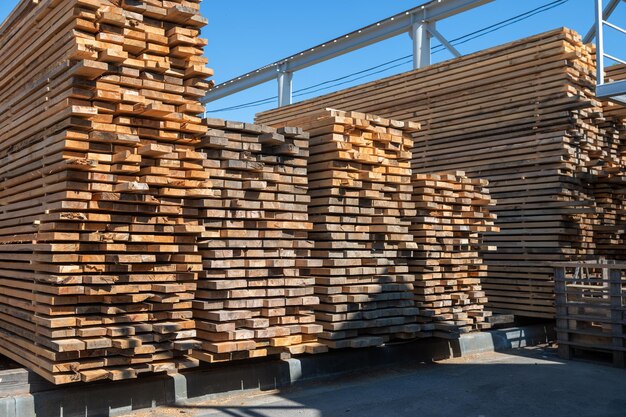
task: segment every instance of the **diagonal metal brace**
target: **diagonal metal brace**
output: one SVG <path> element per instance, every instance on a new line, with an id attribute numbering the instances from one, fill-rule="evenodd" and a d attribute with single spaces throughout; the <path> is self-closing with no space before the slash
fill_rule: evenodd
<path id="1" fill-rule="evenodd" d="M 460 52 L 450 43 L 447 40 L 440 32 L 436 29 L 434 24 L 431 24 L 427 26 L 427 30 L 453 54 L 457 58 L 461 56 Z"/>

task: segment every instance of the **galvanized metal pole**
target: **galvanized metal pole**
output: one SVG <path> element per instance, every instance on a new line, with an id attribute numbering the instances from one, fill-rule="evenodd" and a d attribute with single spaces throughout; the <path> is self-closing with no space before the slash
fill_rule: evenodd
<path id="1" fill-rule="evenodd" d="M 436 25 L 433 21 L 428 27 L 429 33 L 442 43 L 443 46 L 455 57 L 460 57 L 461 53 L 449 42 L 447 40 L 442 34 L 438 32 L 435 26 Z"/>
<path id="2" fill-rule="evenodd" d="M 604 29 L 603 2 L 603 0 L 596 0 L 595 4 L 596 20 L 596 48 L 597 82 L 598 85 L 603 85 L 605 80 L 604 75 L 605 71 L 604 60 L 604 39 L 603 35 Z"/>
<path id="3" fill-rule="evenodd" d="M 278 106 L 283 107 L 292 104 L 292 89 L 293 73 L 284 71 L 278 72 L 277 82 L 278 80 Z"/>
<path id="4" fill-rule="evenodd" d="M 429 22 L 421 21 L 423 22 L 417 22 L 412 25 L 411 33 L 413 41 L 413 69 L 419 69 L 430 65 L 431 59 L 431 35 L 428 29 Z"/>
<path id="5" fill-rule="evenodd" d="M 622 0 L 610 0 L 606 7 L 604 9 L 603 16 L 603 20 L 607 21 Z M 596 25 L 595 22 L 583 39 L 583 43 L 590 43 L 593 39 L 596 34 Z"/>

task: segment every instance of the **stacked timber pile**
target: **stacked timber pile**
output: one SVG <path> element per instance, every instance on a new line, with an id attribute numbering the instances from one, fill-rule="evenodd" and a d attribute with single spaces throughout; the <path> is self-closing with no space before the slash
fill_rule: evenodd
<path id="1" fill-rule="evenodd" d="M 314 293 L 315 279 L 304 275 L 305 270 L 315 265 L 310 258 L 313 245 L 308 236 L 311 226 L 307 211 L 309 201 L 307 179 L 308 135 L 300 129 L 285 128 L 278 131 L 262 126 L 211 119 L 205 121 L 210 129 L 197 148 L 208 155 L 205 167 L 213 182 L 216 197 L 195 201 L 206 230 L 199 241 L 204 266 L 194 302 L 194 311 L 201 348 L 193 352 L 194 357 L 207 362 L 215 362 L 264 356 L 287 351 L 291 353 L 318 353 L 328 349 L 318 343 L 316 335 L 322 329 L 315 322 L 312 306 L 320 302 Z"/>
<path id="2" fill-rule="evenodd" d="M 413 201 L 416 206 L 417 216 L 412 222 L 411 231 L 418 246 L 414 256 L 410 261 L 411 273 L 415 274 L 415 299 L 420 312 L 420 321 L 424 323 L 434 323 L 435 337 L 456 338 L 462 333 L 484 330 L 491 326 L 485 320 L 492 314 L 484 310 L 487 300 L 480 281 L 486 276 L 487 268 L 479 252 L 483 249 L 483 235 L 487 232 L 498 232 L 494 225 L 495 215 L 488 211 L 495 203 L 490 196 L 486 180 L 468 178 L 463 172 L 447 174 L 414 174 L 413 179 Z"/>
<path id="3" fill-rule="evenodd" d="M 311 134 L 308 164 L 309 192 L 311 199 L 309 214 L 314 229 L 310 236 L 315 243 L 313 258 L 322 260 L 321 267 L 309 271 L 316 280 L 315 290 L 321 299 L 316 309 L 317 322 L 324 327 L 319 339 L 331 348 L 359 347 L 379 345 L 391 339 L 417 337 L 421 329 L 415 322 L 417 313 L 412 296 L 414 278 L 409 274 L 408 261 L 415 246 L 409 233 L 410 217 L 415 213 L 411 202 L 410 163 L 412 140 L 408 133 L 418 128 L 415 124 L 394 121 L 360 113 L 347 113 L 328 109 L 304 119 L 293 120 L 293 124 L 304 127 Z"/>
<path id="4" fill-rule="evenodd" d="M 622 64 L 618 64 L 606 68 L 606 73 L 607 81 L 621 81 L 626 80 L 626 65 Z M 616 103 L 605 103 L 605 112 L 607 116 L 612 117 L 618 117 L 622 119 L 626 118 L 626 106 Z"/>
<path id="5" fill-rule="evenodd" d="M 498 251 L 484 254 L 489 268 L 483 283 L 491 310 L 535 317 L 554 317 L 554 284 L 550 262 L 584 258 L 595 254 L 594 230 L 599 226 L 592 186 L 604 166 L 623 167 L 619 157 L 623 151 L 614 141 L 616 132 L 605 129 L 601 103 L 595 99 L 595 66 L 592 48 L 582 44 L 580 36 L 567 29 L 559 29 L 488 50 L 257 115 L 258 122 L 276 126 L 312 114 L 320 108 L 333 107 L 378 114 L 385 117 L 422 122 L 423 129 L 414 135 L 413 168 L 415 173 L 431 173 L 463 170 L 470 178 L 488 178 L 492 195 L 498 202 L 494 210 L 501 233 L 486 236 L 487 245 L 498 246 Z"/>
<path id="6" fill-rule="evenodd" d="M 601 174 L 594 185 L 594 194 L 602 217 L 602 221 L 596 232 L 598 243 L 598 253 L 608 259 L 621 260 L 626 259 L 626 176 L 624 170 L 626 163 L 626 106 L 606 101 L 603 105 L 605 120 L 602 127 L 608 133 L 612 133 L 611 142 L 615 151 L 613 160 L 603 165 Z M 626 65 L 615 65 L 606 69 L 607 81 L 618 81 L 626 79 Z"/>
<path id="7" fill-rule="evenodd" d="M 199 14 L 199 0 L 137 2 L 133 1 L 81 0 L 35 2 L 23 0 L 0 30 L 0 176 L 0 352 L 55 383 L 132 378 L 143 372 L 173 371 L 198 364 L 188 353 L 196 345 L 192 308 L 197 276 L 203 268 L 195 237 L 202 229 L 189 199 L 205 195 L 209 187 L 203 165 L 206 156 L 195 151 L 195 145 L 207 129 L 195 115 L 203 109 L 198 100 L 209 87 L 202 48 L 207 42 L 197 37 L 205 21 Z"/>

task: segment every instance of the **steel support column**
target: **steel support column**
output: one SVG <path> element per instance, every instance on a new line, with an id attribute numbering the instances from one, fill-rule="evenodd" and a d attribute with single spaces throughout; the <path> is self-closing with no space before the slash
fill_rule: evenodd
<path id="1" fill-rule="evenodd" d="M 621 0 L 610 0 L 604 10 L 602 14 L 602 20 L 607 20 L 618 6 Z M 597 29 L 596 23 L 594 24 L 583 39 L 583 43 L 590 43 L 596 35 Z M 602 8 L 602 1 L 600 6 Z"/>
<path id="2" fill-rule="evenodd" d="M 421 22 L 417 22 L 412 25 L 410 34 L 413 41 L 413 69 L 419 69 L 430 65 L 431 61 L 431 34 L 428 29 L 430 23 L 423 21 Z"/>
<path id="3" fill-rule="evenodd" d="M 286 106 L 292 104 L 292 91 L 293 83 L 292 85 L 293 77 L 293 73 L 285 71 L 280 71 L 277 76 L 278 86 L 278 106 L 281 107 Z"/>
<path id="4" fill-rule="evenodd" d="M 596 26 L 596 40 L 597 56 L 598 58 L 596 63 L 597 67 L 597 85 L 604 85 L 605 76 L 604 53 L 604 27 L 603 0 L 595 0 Z"/>
<path id="5" fill-rule="evenodd" d="M 430 26 L 429 24 L 428 30 L 432 35 L 433 36 L 442 43 L 442 44 L 452 55 L 456 57 L 460 57 L 461 55 L 459 51 L 449 42 L 447 40 L 441 33 L 439 33 L 435 27 L 435 24 L 431 24 Z"/>

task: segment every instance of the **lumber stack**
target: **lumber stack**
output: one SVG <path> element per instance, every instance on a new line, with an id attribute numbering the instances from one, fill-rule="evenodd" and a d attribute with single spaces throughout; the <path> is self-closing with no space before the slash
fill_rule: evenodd
<path id="1" fill-rule="evenodd" d="M 594 229 L 594 241 L 596 244 L 596 251 L 597 255 L 613 260 L 622 260 L 626 259 L 626 244 L 625 240 L 626 228 L 625 208 L 626 184 L 622 176 L 609 176 L 605 177 L 600 177 L 593 185 L 593 194 L 597 207 L 598 224 Z"/>
<path id="2" fill-rule="evenodd" d="M 204 167 L 205 156 L 194 148 L 206 128 L 195 115 L 203 109 L 198 100 L 209 86 L 202 49 L 207 42 L 197 37 L 206 20 L 199 15 L 199 0 L 138 2 L 134 1 L 80 0 L 34 2 L 23 0 L 0 29 L 0 161 L 0 352 L 55 383 L 132 378 L 143 372 L 173 371 L 198 364 L 189 354 L 196 345 L 192 306 L 198 273 L 203 269 L 195 238 L 202 229 L 190 200 L 206 195 L 210 187 Z"/>
<path id="3" fill-rule="evenodd" d="M 622 260 L 626 259 L 626 205 L 626 177 L 623 170 L 626 165 L 626 107 L 612 102 L 603 102 L 603 108 L 605 119 L 602 127 L 607 134 L 611 134 L 610 140 L 613 146 L 613 157 L 603 165 L 602 170 L 594 185 L 594 194 L 599 210 L 599 214 L 602 219 L 601 224 L 597 229 L 596 235 L 598 240 L 598 254 L 608 259 L 617 260 Z M 606 68 L 607 81 L 618 81 L 626 79 L 626 66 L 621 64 Z"/>
<path id="4" fill-rule="evenodd" d="M 497 246 L 497 252 L 484 253 L 488 271 L 483 283 L 491 310 L 533 317 L 554 317 L 554 283 L 550 263 L 563 260 L 583 259 L 596 254 L 594 238 L 600 225 L 593 189 L 594 180 L 607 168 L 623 169 L 623 150 L 614 126 L 607 126 L 602 105 L 595 97 L 595 62 L 592 48 L 583 44 L 579 35 L 568 29 L 559 29 L 502 46 L 267 112 L 257 115 L 258 122 L 276 126 L 312 114 L 321 108 L 332 107 L 377 114 L 384 117 L 421 122 L 423 129 L 414 134 L 413 167 L 415 173 L 431 173 L 463 170 L 469 177 L 489 179 L 492 196 L 498 203 L 494 210 L 501 233 L 488 234 L 485 238 L 489 246 Z"/>
<path id="5" fill-rule="evenodd" d="M 454 338 L 463 333 L 484 330 L 491 326 L 485 320 L 492 314 L 484 309 L 487 300 L 480 281 L 486 276 L 487 270 L 480 253 L 483 249 L 483 235 L 487 232 L 498 232 L 494 225 L 495 215 L 488 211 L 495 203 L 490 196 L 486 180 L 468 178 L 463 172 L 446 174 L 414 174 L 413 179 L 413 201 L 416 206 L 417 214 L 412 223 L 410 229 L 418 246 L 414 256 L 410 261 L 410 272 L 415 275 L 415 300 L 420 312 L 420 322 L 434 325 L 435 337 Z"/>
<path id="6" fill-rule="evenodd" d="M 617 64 L 605 68 L 606 82 L 617 81 L 621 81 L 626 80 L 626 65 L 622 64 Z M 620 118 L 622 119 L 626 118 L 626 106 L 616 103 L 605 103 L 605 113 L 610 117 Z"/>
<path id="7" fill-rule="evenodd" d="M 310 273 L 316 280 L 315 291 L 321 302 L 315 307 L 316 321 L 324 327 L 319 339 L 331 348 L 361 347 L 379 345 L 391 339 L 417 337 L 422 329 L 415 323 L 417 313 L 413 300 L 413 277 L 409 274 L 408 263 L 414 244 L 409 233 L 410 216 L 415 213 L 411 202 L 410 163 L 412 140 L 408 133 L 418 128 L 415 124 L 394 121 L 360 113 L 349 113 L 328 109 L 307 118 L 294 120 L 293 124 L 301 126 L 311 134 L 308 164 L 309 194 L 311 198 L 309 213 L 313 228 L 310 238 L 316 243 L 311 257 L 322 260 L 320 267 L 310 269 Z"/>
<path id="8" fill-rule="evenodd" d="M 208 133 L 197 146 L 209 158 L 204 162 L 206 171 L 212 178 L 214 198 L 201 199 L 194 202 L 205 230 L 198 243 L 204 264 L 194 302 L 194 313 L 201 345 L 192 355 L 208 363 L 265 356 L 282 352 L 297 353 L 316 353 L 326 351 L 326 346 L 317 343 L 317 335 L 322 329 L 315 321 L 312 307 L 320 302 L 314 291 L 315 279 L 305 275 L 305 271 L 315 265 L 311 258 L 312 242 L 308 240 L 311 226 L 307 211 L 309 201 L 307 176 L 308 134 L 297 128 L 275 129 L 244 123 L 207 119 Z"/>

